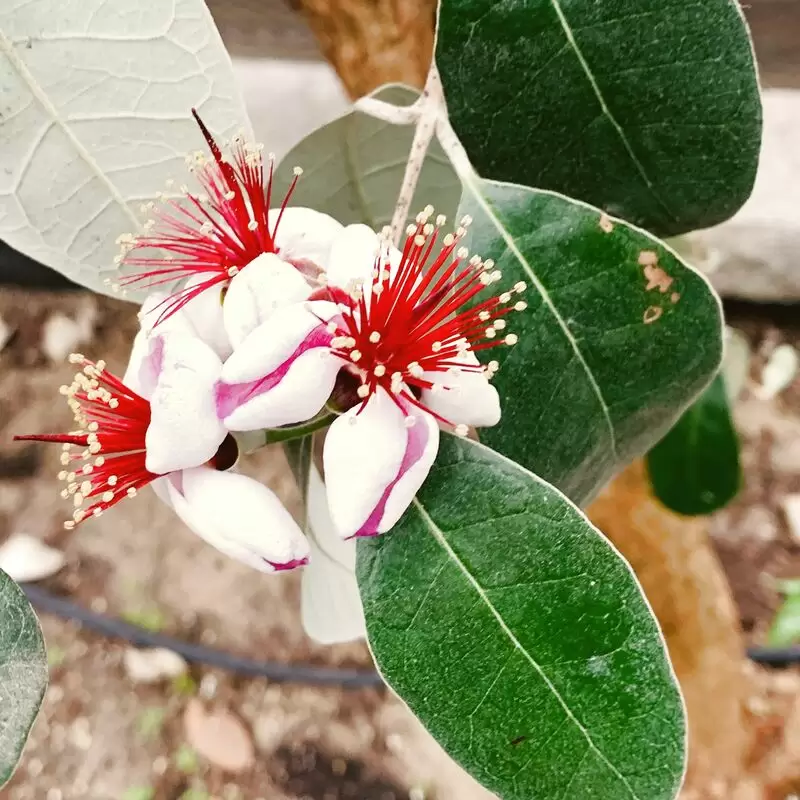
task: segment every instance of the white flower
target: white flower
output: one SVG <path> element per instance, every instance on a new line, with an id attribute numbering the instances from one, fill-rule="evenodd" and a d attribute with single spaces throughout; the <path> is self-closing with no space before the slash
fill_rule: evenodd
<path id="1" fill-rule="evenodd" d="M 317 286 L 317 280 L 328 260 L 332 243 L 343 227 L 327 214 L 287 205 L 300 173 L 299 169 L 279 208 L 270 209 L 267 204 L 272 198 L 274 163 L 270 155 L 266 174 L 260 147 L 236 141 L 230 154 L 224 156 L 198 116 L 194 113 L 212 155 L 210 161 L 200 155 L 191 161 L 191 169 L 204 191 L 200 193 L 185 191 L 182 203 L 171 198 L 153 209 L 154 217 L 144 237 L 121 236 L 122 253 L 119 259 L 123 266 L 135 270 L 120 279 L 119 286 L 179 284 L 177 291 L 165 293 L 153 311 L 150 325 L 163 325 L 180 310 L 195 331 L 223 359 L 279 307 L 308 298 Z"/>
<path id="2" fill-rule="evenodd" d="M 516 342 L 516 335 L 506 333 L 506 313 L 525 308 L 514 296 L 526 288 L 522 282 L 509 291 L 478 301 L 477 295 L 501 276 L 492 263 L 468 255 L 458 244 L 466 229 L 444 236 L 436 257 L 430 258 L 441 232 L 428 221 L 432 211 L 426 210 L 411 227 L 402 254 L 365 225 L 347 226 L 332 244 L 327 271 L 328 297 L 283 307 L 246 337 L 223 366 L 217 397 L 217 413 L 231 431 L 300 423 L 313 417 L 323 408 L 336 386 L 335 399 L 345 411 L 329 428 L 323 455 L 329 505 L 334 525 L 343 538 L 385 533 L 399 520 L 428 474 L 438 449 L 439 424 L 451 427 L 465 435 L 469 426 L 495 425 L 500 419 L 499 397 L 489 381 L 499 364 L 480 365 L 474 350 Z"/>
<path id="3" fill-rule="evenodd" d="M 71 359 L 82 367 L 71 386 L 62 388 L 75 414 L 77 429 L 67 434 L 20 437 L 62 443 L 64 469 L 59 477 L 67 483 L 62 496 L 72 499 L 75 509 L 69 528 L 108 509 L 150 484 L 196 534 L 224 553 L 265 572 L 288 569 L 306 563 L 309 544 L 297 525 L 270 490 L 249 477 L 226 471 L 234 465 L 238 454 L 236 444 L 216 416 L 213 390 L 222 366 L 213 349 L 191 333 L 189 324 L 177 314 L 163 330 L 139 337 L 123 382 L 107 371 L 103 362 L 94 363 L 78 355 Z"/>

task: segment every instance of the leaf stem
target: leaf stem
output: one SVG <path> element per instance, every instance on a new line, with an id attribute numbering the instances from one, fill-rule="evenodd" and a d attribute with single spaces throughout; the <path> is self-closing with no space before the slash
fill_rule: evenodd
<path id="1" fill-rule="evenodd" d="M 436 134 L 440 144 L 462 182 L 470 182 L 476 175 L 465 149 L 456 134 L 445 111 L 438 116 L 436 123 Z"/>
<path id="2" fill-rule="evenodd" d="M 370 96 L 365 96 L 355 101 L 354 106 L 355 110 L 366 114 L 372 117 L 394 125 L 410 125 L 416 123 L 420 116 L 421 110 L 421 96 L 410 106 L 398 106 Z"/>

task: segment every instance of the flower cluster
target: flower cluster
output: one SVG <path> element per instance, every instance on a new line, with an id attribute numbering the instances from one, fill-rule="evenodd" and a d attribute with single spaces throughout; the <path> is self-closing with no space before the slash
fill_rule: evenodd
<path id="1" fill-rule="evenodd" d="M 143 236 L 121 236 L 121 285 L 155 289 L 144 302 L 128 368 L 121 380 L 81 355 L 72 356 L 79 369 L 71 386 L 61 387 L 75 415 L 76 429 L 68 433 L 17 437 L 62 443 L 64 496 L 75 504 L 68 528 L 100 514 L 148 485 L 200 536 L 225 553 L 269 573 L 305 564 L 309 542 L 269 489 L 236 471 L 238 450 L 235 433 L 300 425 L 333 415 L 323 446 L 322 465 L 331 520 L 342 539 L 385 533 L 399 520 L 425 479 L 437 454 L 440 426 L 466 436 L 471 427 L 492 426 L 500 420 L 500 399 L 490 381 L 499 364 L 494 359 L 482 364 L 476 354 L 491 347 L 514 345 L 517 336 L 506 331 L 508 313 L 524 309 L 524 283 L 495 291 L 502 275 L 492 262 L 469 255 L 462 242 L 471 220 L 463 218 L 454 232 L 445 232 L 446 219 L 427 207 L 408 228 L 402 250 L 394 246 L 387 230 L 378 233 L 363 224 L 344 226 L 325 214 L 288 205 L 299 171 L 280 207 L 272 210 L 273 158 L 265 164 L 261 149 L 235 138 L 230 155 L 224 154 L 197 117 L 212 156 L 194 155 L 189 164 L 203 190 L 147 208 L 154 214 Z"/>

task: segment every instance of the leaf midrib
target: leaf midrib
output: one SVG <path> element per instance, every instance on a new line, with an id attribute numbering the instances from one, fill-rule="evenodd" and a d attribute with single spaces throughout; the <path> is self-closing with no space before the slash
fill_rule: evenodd
<path id="1" fill-rule="evenodd" d="M 451 561 L 455 564 L 489 610 L 514 648 L 521 653 L 543 681 L 565 713 L 567 718 L 574 724 L 586 741 L 589 747 L 587 751 L 591 750 L 624 785 L 633 800 L 641 800 L 625 777 L 597 746 L 586 728 L 577 718 L 539 664 L 523 646 L 492 603 L 482 586 L 451 547 L 444 533 L 434 522 L 419 499 L 415 498 L 413 503 L 434 538 Z"/>
<path id="2" fill-rule="evenodd" d="M 636 154 L 623 128 L 611 112 L 589 65 L 575 39 L 573 31 L 564 13 L 559 0 L 549 0 L 557 16 L 568 43 L 575 55 L 596 97 L 603 115 L 607 118 L 617 134 L 636 169 L 653 197 L 671 221 L 675 224 L 679 221 L 671 211 L 656 190 L 654 185 Z"/>
<path id="3" fill-rule="evenodd" d="M 543 301 L 555 319 L 579 362 L 601 407 L 608 428 L 610 439 L 610 448 L 615 459 L 620 462 L 621 458 L 617 448 L 616 433 L 611 415 L 603 393 L 581 351 L 576 340 L 559 311 L 544 284 L 540 281 L 533 268 L 517 246 L 515 241 L 480 190 L 480 186 L 475 184 L 475 178 L 481 179 L 475 174 L 461 176 L 465 187 L 470 189 L 477 202 L 500 234 L 512 254 L 518 261 L 540 295 Z M 515 184 L 492 182 L 499 186 L 501 185 L 529 191 L 534 194 L 555 194 L 551 192 L 544 192 Z"/>
<path id="4" fill-rule="evenodd" d="M 109 179 L 83 144 L 79 141 L 48 96 L 41 87 L 6 35 L 0 29 L 0 50 L 7 58 L 13 69 L 15 69 L 54 124 L 60 128 L 78 155 L 87 165 L 107 190 L 116 204 L 119 205 L 132 224 L 135 231 L 140 229 L 140 223 L 117 188 Z"/>

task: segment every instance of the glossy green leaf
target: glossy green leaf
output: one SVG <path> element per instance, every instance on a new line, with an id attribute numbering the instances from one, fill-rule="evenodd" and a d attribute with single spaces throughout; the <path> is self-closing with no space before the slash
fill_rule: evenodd
<path id="1" fill-rule="evenodd" d="M 18 585 L 0 570 L 0 698 L 0 786 L 4 785 L 10 778 L 18 762 L 29 733 L 42 702 L 48 681 L 48 670 L 43 637 L 38 621 L 26 597 Z"/>
<path id="2" fill-rule="evenodd" d="M 413 126 L 397 126 L 376 119 L 358 111 L 353 111 L 310 134 L 286 155 L 276 171 L 275 188 L 276 196 L 281 197 L 294 178 L 293 167 L 302 166 L 303 174 L 292 197 L 292 204 L 312 208 L 329 214 L 344 224 L 363 222 L 377 230 L 391 221 L 411 147 L 414 131 Z M 438 142 L 434 141 L 428 152 L 411 205 L 412 212 L 432 203 L 438 212 L 451 217 L 459 202 L 461 184 Z M 398 106 L 410 106 L 418 96 L 418 92 L 402 85 L 389 85 L 378 90 L 371 96 Z"/>
<path id="3" fill-rule="evenodd" d="M 665 506 L 678 513 L 691 516 L 709 514 L 724 506 L 738 493 L 741 483 L 741 471 L 738 440 L 731 415 L 723 375 L 718 375 L 706 391 L 684 414 L 679 421 L 647 455 L 647 468 L 654 493 Z"/>
<path id="4" fill-rule="evenodd" d="M 437 461 L 415 502 L 390 535 L 359 541 L 357 570 L 372 651 L 383 677 L 455 760 L 502 800 L 558 800 L 577 798 L 660 800 L 676 796 L 684 767 L 685 725 L 681 699 L 655 619 L 628 564 L 572 503 L 542 480 L 480 444 L 444 434 Z"/>
<path id="5" fill-rule="evenodd" d="M 800 594 L 789 594 L 775 616 L 767 637 L 769 645 L 776 647 L 784 647 L 800 643 Z"/>
<path id="6" fill-rule="evenodd" d="M 751 43 L 741 11 L 734 0 L 705 0 L 689 3 L 664 3 L 659 0 L 509 0 L 441 0 L 436 55 L 452 123 L 478 171 L 489 178 L 521 182 L 584 200 L 665 236 L 708 226 L 730 217 L 749 196 L 756 173 L 761 133 L 761 105 Z"/>
<path id="7" fill-rule="evenodd" d="M 705 280 L 664 245 L 641 230 L 601 215 L 600 211 L 549 192 L 473 178 L 466 181 L 460 212 L 472 215 L 470 250 L 495 261 L 502 272 L 501 287 L 525 281 L 527 310 L 508 316 L 508 330 L 520 335 L 516 346 L 485 351 L 501 365 L 494 381 L 501 395 L 503 415 L 498 427 L 481 429 L 481 440 L 561 489 L 575 502 L 583 505 L 624 464 L 647 451 L 672 425 L 718 369 L 723 348 L 720 304 Z"/>

